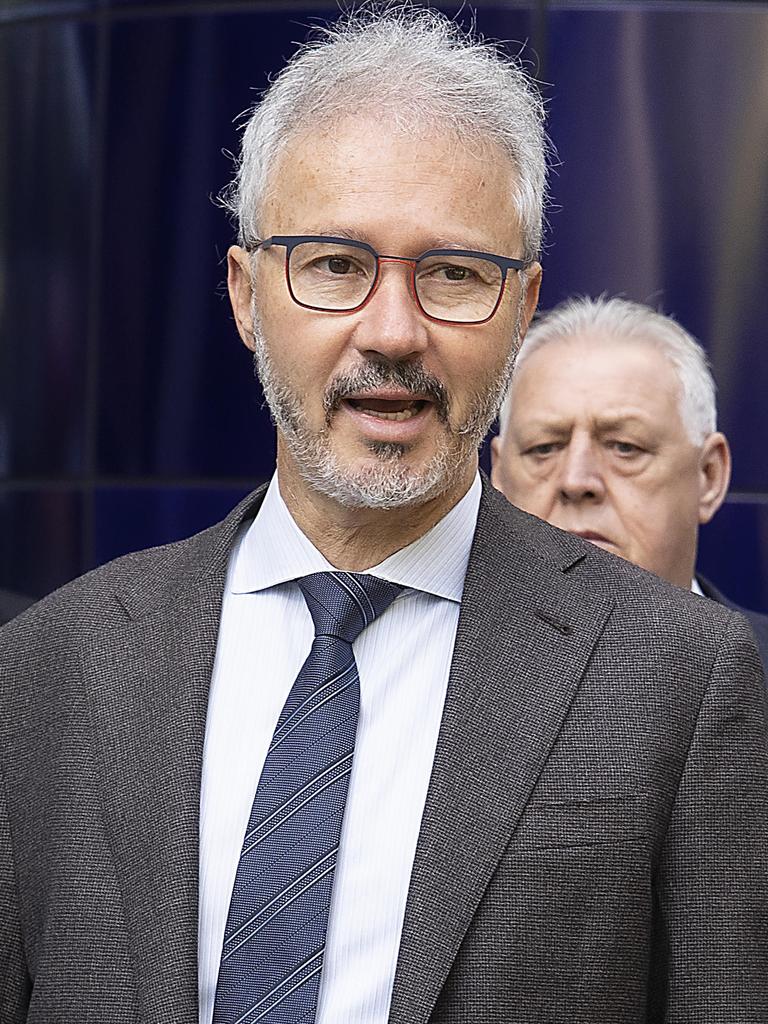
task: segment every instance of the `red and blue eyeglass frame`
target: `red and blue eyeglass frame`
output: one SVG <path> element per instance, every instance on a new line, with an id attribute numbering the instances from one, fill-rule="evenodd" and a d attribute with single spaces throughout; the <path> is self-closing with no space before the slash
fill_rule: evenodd
<path id="1" fill-rule="evenodd" d="M 380 254 L 369 244 L 359 240 L 327 235 L 273 235 L 244 246 L 246 252 L 253 253 L 260 249 L 267 250 L 274 246 L 285 247 L 286 252 L 284 269 L 287 287 L 292 300 L 300 307 L 319 312 L 342 315 L 357 312 L 364 308 L 373 296 L 379 283 L 381 262 L 397 262 L 410 264 L 409 289 L 416 305 L 426 318 L 434 323 L 457 324 L 464 326 L 475 326 L 484 324 L 491 320 L 498 310 L 504 293 L 509 270 L 526 270 L 534 261 L 507 257 L 483 251 L 452 248 L 429 249 L 417 257 L 406 257 Z M 308 304 L 297 299 L 292 287 L 289 270 L 290 257 L 294 247 L 307 242 L 327 242 L 361 249 L 373 255 L 376 271 L 370 290 L 364 300 L 356 306 L 348 309 L 332 310 Z M 415 285 L 415 274 L 417 263 L 430 256 L 459 256 L 488 259 L 501 269 L 502 277 L 496 302 L 489 314 L 480 320 L 460 321 L 434 317 L 425 310 L 419 298 Z"/>

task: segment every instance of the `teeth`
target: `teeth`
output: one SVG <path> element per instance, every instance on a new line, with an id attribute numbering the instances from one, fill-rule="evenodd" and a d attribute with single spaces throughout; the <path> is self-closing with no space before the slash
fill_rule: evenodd
<path id="1" fill-rule="evenodd" d="M 395 412 L 390 412 L 376 411 L 364 408 L 362 411 L 369 415 L 389 420 L 398 421 L 403 421 L 411 418 L 419 412 L 418 407 L 412 406 L 407 409 Z"/>

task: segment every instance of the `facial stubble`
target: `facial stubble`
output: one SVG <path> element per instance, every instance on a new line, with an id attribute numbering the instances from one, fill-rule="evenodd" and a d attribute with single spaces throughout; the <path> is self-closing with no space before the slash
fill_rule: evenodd
<path id="1" fill-rule="evenodd" d="M 396 362 L 369 359 L 359 367 L 331 379 L 322 397 L 326 423 L 321 431 L 310 429 L 300 396 L 276 371 L 254 301 L 252 305 L 254 364 L 271 416 L 299 471 L 309 486 L 345 507 L 391 509 L 420 505 L 445 493 L 465 474 L 469 460 L 474 460 L 507 392 L 518 348 L 525 293 L 522 289 L 510 346 L 503 366 L 483 388 L 471 393 L 469 414 L 458 425 L 452 425 L 450 393 L 444 384 L 417 362 Z M 367 439 L 366 446 L 374 459 L 356 465 L 342 464 L 334 451 L 332 435 L 333 419 L 346 397 L 390 385 L 431 401 L 443 432 L 437 450 L 421 468 L 407 465 L 408 445 Z"/>

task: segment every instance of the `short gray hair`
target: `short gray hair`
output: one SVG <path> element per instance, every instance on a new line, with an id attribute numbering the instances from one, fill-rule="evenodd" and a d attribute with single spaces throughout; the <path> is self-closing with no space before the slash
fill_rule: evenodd
<path id="1" fill-rule="evenodd" d="M 462 144 L 475 149 L 490 141 L 497 143 L 509 158 L 516 175 L 510 187 L 520 221 L 526 258 L 535 259 L 540 251 L 546 187 L 546 158 L 549 145 L 544 130 L 544 105 L 539 93 L 518 59 L 504 54 L 500 47 L 465 31 L 442 13 L 406 4 L 368 5 L 317 31 L 278 74 L 260 100 L 248 112 L 234 181 L 220 195 L 237 226 L 240 245 L 252 245 L 259 236 L 257 226 L 270 174 L 288 141 L 304 132 L 330 127 L 346 116 L 364 114 L 369 109 L 376 118 L 387 117 L 400 130 L 417 130 L 443 124 Z"/>
<path id="2" fill-rule="evenodd" d="M 690 440 L 698 446 L 717 428 L 716 387 L 705 351 L 695 338 L 670 316 L 661 313 L 646 305 L 621 298 L 602 296 L 596 298 L 572 297 L 536 319 L 527 333 L 517 358 L 516 371 L 533 353 L 546 344 L 591 332 L 600 332 L 615 339 L 655 345 L 664 354 L 676 371 L 681 389 L 680 412 Z M 511 387 L 500 413 L 500 431 L 505 433 L 513 399 Z"/>

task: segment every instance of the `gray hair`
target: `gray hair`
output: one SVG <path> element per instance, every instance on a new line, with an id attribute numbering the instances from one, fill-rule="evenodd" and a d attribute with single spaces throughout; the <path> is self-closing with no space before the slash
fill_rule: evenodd
<path id="1" fill-rule="evenodd" d="M 222 192 L 221 201 L 237 225 L 240 245 L 252 245 L 259 236 L 257 225 L 267 190 L 269 176 L 289 140 L 305 132 L 331 127 L 344 117 L 365 115 L 368 110 L 379 120 L 384 117 L 400 130 L 418 132 L 435 125 L 445 125 L 461 144 L 476 150 L 491 141 L 499 145 L 510 160 L 515 173 L 510 185 L 522 232 L 526 258 L 534 259 L 540 251 L 546 187 L 546 159 L 548 144 L 543 125 L 544 102 L 519 60 L 503 53 L 499 46 L 467 33 L 442 13 L 406 4 L 385 3 L 350 12 L 305 43 L 272 82 L 260 100 L 248 112 L 234 181 Z"/>
<path id="2" fill-rule="evenodd" d="M 603 296 L 594 299 L 587 297 L 572 297 L 536 319 L 529 330 L 518 355 L 516 369 L 520 368 L 533 353 L 546 344 L 591 332 L 599 332 L 614 339 L 655 345 L 664 354 L 676 371 L 681 390 L 680 405 L 681 416 L 691 442 L 699 446 L 717 428 L 716 388 L 706 353 L 700 344 L 674 319 L 646 305 L 620 298 Z M 513 400 L 511 388 L 500 412 L 500 432 L 504 435 L 508 422 Z"/>

